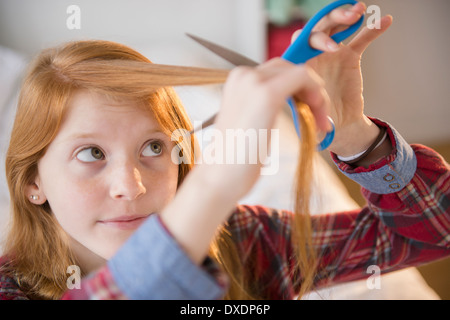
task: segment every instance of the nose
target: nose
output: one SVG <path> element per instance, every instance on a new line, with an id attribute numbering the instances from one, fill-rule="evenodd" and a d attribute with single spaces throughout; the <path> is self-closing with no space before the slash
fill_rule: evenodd
<path id="1" fill-rule="evenodd" d="M 130 164 L 127 164 L 116 167 L 111 173 L 112 180 L 110 188 L 110 196 L 115 199 L 128 200 L 135 200 L 140 196 L 146 193 L 146 189 L 142 181 L 142 178 L 139 170 L 135 166 Z"/>

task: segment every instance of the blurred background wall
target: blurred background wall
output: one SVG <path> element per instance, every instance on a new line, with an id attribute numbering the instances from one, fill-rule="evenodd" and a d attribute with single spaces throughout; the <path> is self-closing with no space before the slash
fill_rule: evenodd
<path id="1" fill-rule="evenodd" d="M 139 47 L 168 46 L 181 50 L 197 46 L 184 36 L 185 31 L 213 40 L 241 52 L 258 61 L 266 59 L 268 42 L 267 33 L 268 14 L 265 0 L 127 0 L 69 0 L 0 0 L 0 45 L 31 55 L 43 48 L 71 39 L 96 38 L 112 40 Z M 395 124 L 408 141 L 426 143 L 443 143 L 450 140 L 450 109 L 447 104 L 450 99 L 450 65 L 447 60 L 450 55 L 450 44 L 448 34 L 450 19 L 446 16 L 450 10 L 450 1 L 446 0 L 370 0 L 367 5 L 375 4 L 380 6 L 382 14 L 393 14 L 394 23 L 390 30 L 373 44 L 367 51 L 363 61 L 366 106 L 367 114 L 381 117 Z M 66 11 L 69 5 L 78 5 L 81 11 L 81 29 L 69 30 L 65 24 L 70 15 Z M 287 8 L 286 1 L 292 5 L 293 0 L 271 1 Z M 162 57 L 164 61 L 170 62 L 170 53 Z M 312 1 L 305 1 L 305 8 L 310 8 Z M 211 56 L 211 61 L 221 63 L 220 59 Z M 331 1 L 315 0 L 321 4 Z"/>
<path id="2" fill-rule="evenodd" d="M 225 45 L 241 50 L 247 54 L 261 60 L 264 58 L 264 20 L 264 1 L 256 0 L 191 0 L 187 1 L 179 0 L 73 0 L 0 0 L 0 43 L 30 55 L 42 48 L 73 39 L 95 38 L 116 41 L 131 45 L 148 45 L 173 42 L 180 48 L 192 46 L 192 41 L 183 36 L 186 31 L 220 41 Z M 81 29 L 68 30 L 66 20 L 70 15 L 65 12 L 70 5 L 78 5 L 81 13 Z"/>

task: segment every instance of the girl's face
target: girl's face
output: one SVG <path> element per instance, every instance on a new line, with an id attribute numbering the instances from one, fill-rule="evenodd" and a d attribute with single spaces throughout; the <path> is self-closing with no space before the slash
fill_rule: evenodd
<path id="1" fill-rule="evenodd" d="M 171 161 L 171 153 L 174 143 L 162 131 L 154 117 L 133 102 L 114 102 L 104 96 L 80 90 L 72 98 L 68 113 L 57 135 L 38 164 L 38 173 L 34 187 L 38 189 L 41 203 L 47 200 L 57 220 L 70 237 L 75 253 L 80 260 L 88 260 L 96 255 L 104 259 L 109 259 L 126 240 L 146 219 L 150 215 L 161 211 L 175 195 L 178 178 L 178 166 Z"/>

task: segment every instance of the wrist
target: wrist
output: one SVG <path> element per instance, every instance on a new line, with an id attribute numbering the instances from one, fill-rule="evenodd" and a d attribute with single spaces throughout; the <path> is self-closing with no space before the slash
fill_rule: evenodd
<path id="1" fill-rule="evenodd" d="M 352 123 L 344 127 L 340 127 L 336 132 L 335 140 L 329 149 L 332 152 L 341 157 L 351 157 L 355 155 L 364 153 L 374 142 L 380 134 L 380 128 L 367 117 L 363 116 L 360 120 Z"/>
<path id="2" fill-rule="evenodd" d="M 380 145 L 378 146 L 365 156 L 360 159 L 360 160 L 353 163 L 352 165 L 358 167 L 363 167 L 367 168 L 372 164 L 376 162 L 380 159 L 392 153 L 392 145 L 389 139 L 387 138 L 382 141 Z"/>
<path id="3" fill-rule="evenodd" d="M 214 180 L 211 176 L 210 171 L 200 165 L 192 170 L 179 188 L 175 197 L 172 201 L 163 211 L 161 215 L 161 219 L 168 231 L 195 263 L 200 264 L 206 256 L 208 251 L 209 245 L 214 236 L 217 229 L 229 216 L 232 212 L 236 204 L 230 196 L 220 186 L 220 181 Z"/>
<path id="4" fill-rule="evenodd" d="M 374 142 L 370 145 L 370 147 L 362 152 L 359 153 L 349 157 L 344 157 L 337 155 L 337 158 L 341 161 L 345 162 L 348 164 L 353 164 L 358 163 L 363 159 L 367 157 L 376 149 L 382 145 L 385 140 L 387 135 L 386 128 L 382 127 L 381 127 L 378 135 Z"/>

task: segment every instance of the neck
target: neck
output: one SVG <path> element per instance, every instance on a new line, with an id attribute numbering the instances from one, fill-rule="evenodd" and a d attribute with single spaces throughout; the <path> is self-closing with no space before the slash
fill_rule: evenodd
<path id="1" fill-rule="evenodd" d="M 71 248 L 76 258 L 78 265 L 81 269 L 84 274 L 88 274 L 100 268 L 106 263 L 106 259 L 103 258 L 90 250 L 74 239 L 72 237 L 71 242 Z"/>

